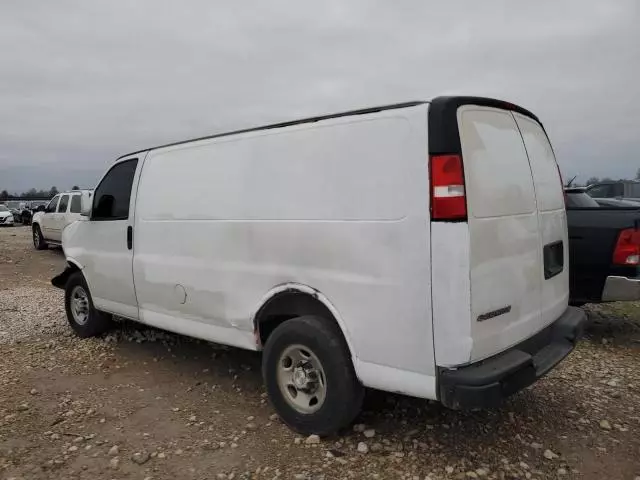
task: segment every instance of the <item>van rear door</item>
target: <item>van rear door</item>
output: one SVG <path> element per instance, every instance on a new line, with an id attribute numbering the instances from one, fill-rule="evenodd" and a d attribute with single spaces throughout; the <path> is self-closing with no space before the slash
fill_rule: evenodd
<path id="1" fill-rule="evenodd" d="M 470 330 L 472 342 L 470 361 L 482 359 L 504 350 L 536 333 L 546 325 L 541 313 L 543 269 L 535 188 L 532 174 L 524 144 L 512 112 L 503 109 L 465 104 L 458 109 L 457 115 L 464 170 L 468 212 L 470 276 L 471 326 Z"/>
<path id="2" fill-rule="evenodd" d="M 439 97 L 431 101 L 429 109 L 429 144 L 431 184 L 432 296 L 436 364 L 445 367 L 457 367 L 493 356 L 535 335 L 560 317 L 567 307 L 569 290 L 566 219 L 561 180 L 553 152 L 543 128 L 533 114 L 515 105 L 492 99 L 473 97 Z"/>
<path id="3" fill-rule="evenodd" d="M 544 129 L 536 120 L 515 112 L 513 114 L 523 138 L 532 171 L 537 200 L 540 241 L 543 249 L 543 271 L 541 295 L 541 324 L 547 325 L 559 317 L 566 308 L 569 296 L 568 241 L 566 212 L 561 179 L 554 153 Z"/>

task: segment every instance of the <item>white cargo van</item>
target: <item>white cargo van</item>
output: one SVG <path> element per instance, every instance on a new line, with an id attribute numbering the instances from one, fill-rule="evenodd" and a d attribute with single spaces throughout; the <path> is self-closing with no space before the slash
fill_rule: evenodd
<path id="1" fill-rule="evenodd" d="M 84 219 L 64 229 L 63 244 L 69 268 L 52 282 L 66 290 L 66 310 L 71 327 L 82 337 L 99 334 L 108 327 L 113 314 L 149 325 L 215 342 L 263 352 L 263 375 L 272 404 L 285 422 L 300 432 L 327 434 L 349 424 L 360 410 L 364 386 L 435 400 L 453 408 L 489 407 L 541 377 L 572 350 L 581 332 L 584 313 L 568 306 L 567 228 L 561 180 L 551 145 L 538 119 L 529 111 L 502 101 L 472 97 L 438 97 L 429 102 L 414 102 L 337 114 L 224 134 L 143 150 L 119 158 L 98 184 L 92 202 L 85 198 Z"/>

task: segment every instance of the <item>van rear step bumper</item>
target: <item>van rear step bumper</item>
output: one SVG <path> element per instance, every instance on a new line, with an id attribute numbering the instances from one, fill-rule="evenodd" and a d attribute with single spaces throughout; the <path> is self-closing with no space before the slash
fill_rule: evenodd
<path id="1" fill-rule="evenodd" d="M 537 334 L 506 351 L 483 361 L 454 370 L 450 369 L 441 369 L 439 373 L 439 389 L 440 401 L 449 408 L 460 409 L 489 408 L 499 406 L 505 398 L 530 385 L 553 368 L 573 350 L 577 341 L 581 337 L 586 316 L 580 308 L 568 307 L 566 311 L 552 324 Z"/>

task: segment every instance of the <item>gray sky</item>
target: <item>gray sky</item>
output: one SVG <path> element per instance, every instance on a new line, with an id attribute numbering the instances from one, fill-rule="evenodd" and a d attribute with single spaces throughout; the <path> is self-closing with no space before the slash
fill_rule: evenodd
<path id="1" fill-rule="evenodd" d="M 151 0 L 133 2 L 1 0 L 0 11 L 0 190 L 21 191 L 31 187 L 93 186 L 109 162 L 124 153 L 149 146 L 234 129 L 305 116 L 455 93 L 492 96 L 510 100 L 534 111 L 544 123 L 552 139 L 564 175 L 631 177 L 640 165 L 640 86 L 640 2 L 636 0 L 599 1 L 567 0 L 540 2 L 475 0 L 451 2 L 346 0 L 217 2 L 212 0 L 175 2 Z"/>

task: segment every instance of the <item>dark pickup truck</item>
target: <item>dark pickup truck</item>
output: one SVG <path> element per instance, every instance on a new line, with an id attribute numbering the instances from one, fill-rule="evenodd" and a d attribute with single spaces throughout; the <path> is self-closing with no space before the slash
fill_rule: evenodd
<path id="1" fill-rule="evenodd" d="M 575 305 L 604 302 L 640 300 L 640 207 L 618 206 L 605 206 L 601 205 L 579 188 L 565 189 L 569 238 L 570 290 L 570 302 Z"/>

